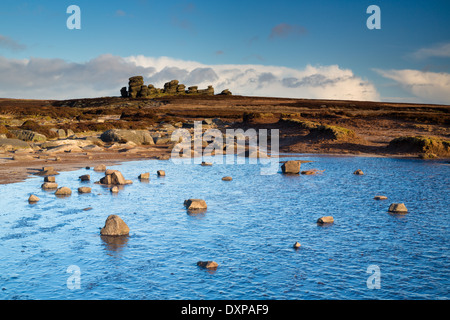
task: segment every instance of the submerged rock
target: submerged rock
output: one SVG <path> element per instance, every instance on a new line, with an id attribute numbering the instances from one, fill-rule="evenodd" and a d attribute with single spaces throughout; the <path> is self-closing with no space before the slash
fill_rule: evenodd
<path id="1" fill-rule="evenodd" d="M 105 222 L 105 226 L 101 229 L 100 234 L 103 236 L 123 236 L 128 235 L 130 230 L 126 223 L 118 216 L 116 215 L 109 215 Z"/>
<path id="2" fill-rule="evenodd" d="M 232 177 L 228 176 L 226 176 L 221 179 L 224 181 L 232 181 L 233 180 Z"/>
<path id="3" fill-rule="evenodd" d="M 374 200 L 386 200 L 389 199 L 385 196 L 376 196 L 375 195 Z"/>

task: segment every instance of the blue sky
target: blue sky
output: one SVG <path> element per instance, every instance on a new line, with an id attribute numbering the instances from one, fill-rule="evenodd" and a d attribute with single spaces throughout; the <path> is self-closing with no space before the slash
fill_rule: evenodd
<path id="1" fill-rule="evenodd" d="M 52 90 L 45 90 L 39 84 L 52 85 L 51 79 L 70 81 L 69 73 L 74 73 L 73 90 L 63 93 L 59 83 L 53 82 L 60 98 L 96 95 L 92 88 L 105 95 L 117 95 L 121 85 L 126 86 L 128 76 L 124 70 L 127 65 L 131 76 L 140 71 L 148 82 L 160 83 L 171 80 L 170 76 L 179 76 L 181 80 L 199 81 L 201 86 L 209 82 L 219 89 L 226 86 L 237 94 L 285 96 L 312 98 L 333 98 L 438 103 L 450 104 L 450 1 L 365 1 L 357 0 L 335 1 L 208 1 L 159 1 L 145 0 L 123 1 L 17 1 L 3 0 L 0 4 L 0 96 L 20 97 L 11 85 L 22 82 L 27 89 L 26 97 L 49 98 Z M 70 30 L 66 28 L 67 7 L 74 4 L 81 8 L 81 30 Z M 366 8 L 371 5 L 378 5 L 381 10 L 381 30 L 368 30 Z M 101 75 L 105 77 L 105 86 L 89 85 L 90 79 L 102 80 Z M 195 75 L 205 74 L 205 81 L 191 73 L 197 68 Z M 87 65 L 96 70 L 96 75 L 90 74 Z M 117 76 L 117 82 L 106 78 Z M 106 65 L 114 65 L 107 72 Z"/>

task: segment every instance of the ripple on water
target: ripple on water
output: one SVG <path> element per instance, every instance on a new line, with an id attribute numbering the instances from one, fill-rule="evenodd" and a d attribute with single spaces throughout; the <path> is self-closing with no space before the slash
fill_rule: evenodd
<path id="1" fill-rule="evenodd" d="M 102 186 L 77 180 L 80 175 L 89 173 L 96 182 L 103 174 L 84 169 L 71 172 L 63 172 L 57 177 L 58 183 L 75 190 L 80 186 L 90 186 L 93 192 L 88 195 L 73 194 L 63 199 L 40 189 L 42 178 L 33 178 L 21 183 L 0 186 L 0 223 L 3 229 L 1 234 L 0 263 L 3 273 L 0 279 L 0 298 L 9 299 L 449 299 L 449 221 L 443 217 L 448 214 L 449 167 L 434 162 L 397 159 L 350 157 L 300 157 L 314 162 L 302 164 L 302 169 L 326 170 L 320 175 L 308 176 L 260 175 L 260 166 L 251 164 L 202 166 L 198 165 L 178 165 L 168 161 L 135 161 L 113 167 L 135 182 L 114 195 Z M 130 227 L 130 236 L 122 238 L 100 237 L 99 232 L 109 214 L 118 214 Z M 209 205 L 206 213 L 189 215 L 182 204 L 187 198 L 203 198 Z M 82 273 L 80 290 L 67 290 L 66 285 L 69 275 L 67 267 L 77 265 Z M 381 273 L 381 290 L 367 289 L 368 268 L 372 265 L 379 266 Z M 393 215 L 386 212 L 392 202 L 404 202 L 409 210 L 408 215 Z M 214 260 L 220 264 L 216 271 L 203 270 L 195 264 L 200 260 Z M 331 225 L 317 226 L 317 218 L 331 214 L 336 221 Z M 141 172 L 151 172 L 151 178 L 146 184 L 136 179 Z M 42 200 L 30 206 L 26 200 L 32 192 Z M 374 201 L 374 195 L 387 195 L 388 201 Z M 166 170 L 165 178 L 157 178 L 156 170 Z M 364 176 L 356 176 L 352 173 L 359 168 L 365 172 Z M 233 181 L 223 182 L 222 176 L 233 176 Z M 298 240 L 302 247 L 296 250 L 291 247 Z"/>

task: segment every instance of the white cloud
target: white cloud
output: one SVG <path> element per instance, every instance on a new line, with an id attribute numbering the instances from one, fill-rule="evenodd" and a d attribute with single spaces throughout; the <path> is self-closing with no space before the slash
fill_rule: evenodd
<path id="1" fill-rule="evenodd" d="M 165 82 L 176 79 L 187 86 L 198 85 L 200 89 L 212 84 L 218 93 L 224 89 L 229 89 L 235 94 L 244 95 L 302 98 L 365 100 L 378 101 L 380 97 L 374 85 L 368 81 L 354 75 L 351 70 L 343 69 L 336 65 L 326 66 L 306 66 L 302 69 L 298 69 L 275 66 L 253 65 L 206 65 L 199 62 L 162 57 L 133 56 L 124 58 L 111 55 L 102 55 L 84 63 L 75 63 L 57 59 L 32 58 L 23 60 L 9 59 L 0 56 L 0 97 L 58 99 L 106 96 L 118 96 L 120 88 L 127 85 L 129 76 L 143 75 L 146 83 L 162 88 Z"/>
<path id="2" fill-rule="evenodd" d="M 405 90 L 417 97 L 417 102 L 443 104 L 450 104 L 450 73 L 445 73 L 425 72 L 423 71 L 406 69 L 404 70 L 385 70 L 373 69 L 378 73 L 384 77 L 395 81 Z"/>
<path id="3" fill-rule="evenodd" d="M 428 48 L 422 48 L 413 53 L 412 52 L 412 57 L 416 58 L 417 59 L 425 59 L 435 57 L 446 58 L 450 58 L 450 43 L 444 43 Z"/>

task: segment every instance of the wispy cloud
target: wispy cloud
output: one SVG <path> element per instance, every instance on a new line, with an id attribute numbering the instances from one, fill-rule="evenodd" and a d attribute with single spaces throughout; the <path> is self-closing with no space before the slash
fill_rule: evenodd
<path id="1" fill-rule="evenodd" d="M 401 70 L 386 70 L 374 69 L 375 72 L 386 78 L 393 80 L 406 91 L 410 93 L 416 97 L 417 102 L 443 104 L 450 104 L 450 73 L 439 73 L 407 69 Z"/>
<path id="2" fill-rule="evenodd" d="M 299 25 L 293 25 L 285 23 L 280 23 L 272 28 L 269 37 L 269 39 L 283 38 L 287 38 L 289 36 L 302 36 L 306 34 L 308 30 L 304 27 Z"/>
<path id="3" fill-rule="evenodd" d="M 7 49 L 13 51 L 21 51 L 26 49 L 26 46 L 22 44 L 18 43 L 18 42 L 11 38 L 0 34 L 0 49 L 2 48 Z"/>
<path id="4" fill-rule="evenodd" d="M 443 44 L 436 45 L 432 47 L 425 48 L 421 48 L 410 55 L 414 58 L 420 60 L 424 59 L 437 57 L 442 58 L 450 58 L 450 43 L 441 43 Z"/>
<path id="5" fill-rule="evenodd" d="M 301 98 L 368 100 L 379 100 L 379 94 L 373 84 L 355 75 L 351 70 L 343 69 L 336 65 L 324 66 L 312 66 L 308 65 L 301 69 L 255 64 L 241 64 L 207 65 L 195 61 L 179 60 L 167 57 L 130 56 L 125 58 L 111 55 L 103 55 L 84 63 L 75 63 L 57 59 L 40 59 L 36 58 L 19 60 L 0 57 L 0 97 L 58 99 L 105 96 L 118 96 L 120 88 L 127 85 L 129 76 L 143 75 L 146 83 L 162 88 L 165 82 L 175 79 L 187 85 L 198 85 L 201 89 L 213 84 L 217 92 L 229 88 L 234 94 L 243 95 Z"/>

